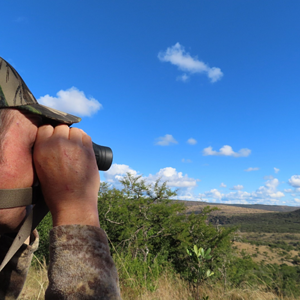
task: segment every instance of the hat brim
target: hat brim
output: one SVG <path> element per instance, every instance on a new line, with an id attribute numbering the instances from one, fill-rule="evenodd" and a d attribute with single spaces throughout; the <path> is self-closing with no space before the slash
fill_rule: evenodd
<path id="1" fill-rule="evenodd" d="M 36 103 L 30 103 L 32 104 L 23 105 L 14 108 L 24 110 L 25 110 L 35 114 L 41 115 L 41 116 L 55 121 L 59 123 L 71 125 L 71 124 L 80 122 L 82 118 L 69 114 L 65 113 L 61 111 Z M 15 107 L 7 107 L 9 108 L 13 108 Z"/>

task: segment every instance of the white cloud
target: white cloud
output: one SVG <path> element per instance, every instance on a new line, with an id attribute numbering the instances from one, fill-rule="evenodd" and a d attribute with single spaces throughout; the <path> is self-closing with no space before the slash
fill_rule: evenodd
<path id="1" fill-rule="evenodd" d="M 168 187 L 173 188 L 179 188 L 177 199 L 195 200 L 196 199 L 193 193 L 192 194 L 192 189 L 196 187 L 198 182 L 200 181 L 199 179 L 189 178 L 187 174 L 183 175 L 183 172 L 178 172 L 175 168 L 169 167 L 165 167 L 167 168 L 160 169 L 160 171 L 153 175 L 151 174 L 142 177 L 147 183 L 151 184 L 155 183 L 159 179 L 161 179 L 161 183 L 166 182 Z M 113 164 L 109 170 L 104 173 L 105 181 L 113 185 L 118 188 L 121 188 L 121 185 L 119 181 L 121 179 L 129 172 L 135 176 L 139 173 L 128 166 L 129 165 L 120 164 Z"/>
<path id="2" fill-rule="evenodd" d="M 264 176 L 263 179 L 266 180 L 270 180 L 274 179 L 274 176 L 270 175 L 266 175 L 268 176 Z"/>
<path id="3" fill-rule="evenodd" d="M 167 133 L 164 137 L 160 137 L 155 140 L 157 140 L 156 145 L 165 146 L 167 146 L 171 144 L 178 144 L 178 142 L 174 139 L 172 135 L 168 134 Z"/>
<path id="4" fill-rule="evenodd" d="M 150 174 L 142 177 L 147 183 L 152 184 L 161 178 L 161 183 L 166 182 L 168 187 L 172 188 L 178 188 L 178 196 L 174 199 L 197 200 L 211 202 L 213 203 L 217 202 L 229 204 L 236 203 L 244 204 L 253 203 L 278 204 L 280 199 L 286 195 L 283 192 L 278 190 L 279 182 L 277 178 L 266 180 L 265 184 L 252 192 L 242 191 L 243 187 L 242 185 L 235 185 L 230 192 L 224 193 L 220 190 L 214 189 L 196 195 L 192 192 L 198 186 L 199 179 L 192 178 L 187 175 L 177 171 L 175 168 L 169 167 L 161 169 L 154 175 Z M 132 169 L 128 165 L 120 164 L 113 164 L 109 171 L 104 172 L 104 176 L 107 182 L 112 183 L 116 188 L 121 188 L 119 181 L 128 172 L 136 176 L 138 172 Z M 220 187 L 224 189 L 227 185 L 222 182 Z M 293 198 L 299 199 L 299 195 L 294 194 Z M 287 193 L 292 191 L 291 189 L 283 191 Z"/>
<path id="5" fill-rule="evenodd" d="M 264 186 L 259 188 L 258 191 L 268 191 L 266 190 L 274 192 L 279 184 L 279 182 L 277 178 L 272 178 L 274 179 L 267 180 Z"/>
<path id="6" fill-rule="evenodd" d="M 233 190 L 241 190 L 245 187 L 242 185 L 237 185 L 232 188 L 230 189 Z"/>
<path id="7" fill-rule="evenodd" d="M 154 175 L 150 174 L 149 176 L 145 177 L 147 181 L 149 181 L 153 183 L 159 178 L 161 178 L 162 182 L 163 182 L 167 181 L 167 185 L 170 187 L 181 188 L 191 188 L 196 187 L 198 179 L 189 178 L 187 174 L 185 175 L 184 176 L 182 172 L 176 172 L 178 171 L 174 168 L 170 167 L 165 167 L 167 168 L 160 169 L 160 171 Z"/>
<path id="8" fill-rule="evenodd" d="M 183 157 L 182 162 L 185 163 L 191 163 L 193 162 L 189 159 L 184 159 Z"/>
<path id="9" fill-rule="evenodd" d="M 296 198 L 294 198 L 294 201 L 298 203 L 300 203 L 300 199 Z"/>
<path id="10" fill-rule="evenodd" d="M 284 189 L 285 194 L 286 193 L 290 193 L 294 191 L 291 189 Z"/>
<path id="11" fill-rule="evenodd" d="M 128 165 L 122 164 L 112 164 L 112 165 L 109 170 L 104 172 L 104 176 L 106 180 L 106 182 L 113 184 L 117 184 L 120 178 L 121 179 L 127 173 L 129 173 L 133 175 L 137 175 L 137 172 L 129 167 Z"/>
<path id="12" fill-rule="evenodd" d="M 223 194 L 216 189 L 211 189 L 211 190 L 207 192 L 204 194 L 203 195 L 208 198 L 211 198 L 216 199 L 220 201 L 224 195 L 225 194 Z"/>
<path id="13" fill-rule="evenodd" d="M 190 137 L 187 141 L 188 144 L 193 145 L 197 144 L 197 141 L 195 139 L 191 138 Z"/>
<path id="14" fill-rule="evenodd" d="M 256 198 L 268 199 L 273 198 L 280 198 L 284 196 L 284 193 L 281 192 L 276 190 L 279 184 L 279 182 L 277 178 L 272 178 L 274 179 L 267 180 L 264 186 L 263 186 L 259 188 L 254 192 L 253 191 L 253 196 Z"/>
<path id="15" fill-rule="evenodd" d="M 247 168 L 249 169 L 243 170 L 247 172 L 256 171 L 260 169 L 257 167 L 252 168 L 254 167 L 252 167 Z"/>
<path id="16" fill-rule="evenodd" d="M 288 181 L 290 185 L 296 188 L 299 188 L 300 186 L 300 175 L 293 175 Z"/>
<path id="17" fill-rule="evenodd" d="M 219 152 L 213 150 L 211 146 L 207 147 L 208 148 L 203 149 L 203 155 L 206 156 L 212 155 L 219 156 L 225 156 L 242 157 L 246 157 L 250 155 L 251 151 L 250 149 L 245 148 L 241 149 L 237 152 L 234 152 L 231 146 L 227 145 L 224 145 L 223 147 L 219 149 Z"/>
<path id="18" fill-rule="evenodd" d="M 227 193 L 222 193 L 216 189 L 211 190 L 198 195 L 203 199 L 213 202 L 230 203 L 238 203 L 242 204 L 253 203 L 259 203 L 272 204 L 277 203 L 279 199 L 285 196 L 283 192 L 277 190 L 279 183 L 278 179 L 274 178 L 274 179 L 266 181 L 265 185 L 258 188 L 257 190 L 250 193 L 245 191 L 238 190 Z"/>
<path id="19" fill-rule="evenodd" d="M 280 198 L 285 196 L 284 193 L 280 192 L 282 191 L 278 191 L 274 193 L 272 193 L 271 192 L 270 197 L 275 198 Z"/>
<path id="20" fill-rule="evenodd" d="M 96 99 L 92 98 L 88 99 L 85 95 L 83 91 L 79 91 L 77 88 L 73 87 L 66 90 L 61 90 L 55 95 L 58 97 L 53 97 L 48 94 L 39 98 L 38 102 L 43 105 L 72 114 L 83 116 L 90 116 L 95 113 L 103 107 Z"/>
<path id="21" fill-rule="evenodd" d="M 274 167 L 274 172 L 277 174 L 280 170 L 280 169 Z"/>
<path id="22" fill-rule="evenodd" d="M 177 80 L 181 81 L 186 82 L 188 81 L 189 77 L 187 74 L 183 74 L 183 75 L 177 77 Z"/>
<path id="23" fill-rule="evenodd" d="M 211 69 L 208 65 L 201 61 L 199 61 L 197 57 L 192 58 L 189 53 L 185 51 L 184 47 L 177 42 L 175 45 L 168 48 L 164 51 L 159 52 L 158 57 L 160 61 L 165 62 L 169 62 L 174 65 L 178 67 L 181 71 L 187 72 L 191 74 L 200 73 L 205 73 L 212 82 L 216 82 L 222 78 L 223 74 L 220 68 L 212 67 Z M 188 75 L 184 74 L 181 79 L 186 78 L 184 81 L 187 80 L 187 76 Z"/>
<path id="24" fill-rule="evenodd" d="M 213 68 L 209 68 L 208 72 L 208 76 L 211 80 L 211 82 L 215 82 L 219 80 L 220 80 L 223 75 L 223 74 L 220 68 L 212 67 Z"/>
<path id="25" fill-rule="evenodd" d="M 225 203 L 229 204 L 234 203 L 247 204 L 250 193 L 245 192 L 241 191 L 230 192 L 226 194 L 222 193 L 215 189 L 214 189 L 199 195 L 203 198 L 204 196 L 208 201 L 215 202 Z"/>

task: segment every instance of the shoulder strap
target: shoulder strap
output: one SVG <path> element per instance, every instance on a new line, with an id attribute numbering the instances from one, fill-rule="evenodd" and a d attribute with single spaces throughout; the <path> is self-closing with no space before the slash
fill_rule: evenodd
<path id="1" fill-rule="evenodd" d="M 30 186 L 30 188 L 10 189 L 0 189 L 0 209 L 10 208 L 14 207 L 31 205 L 33 201 L 33 190 Z"/>
<path id="2" fill-rule="evenodd" d="M 0 272 L 10 260 L 22 245 L 26 239 L 30 236 L 31 233 L 42 220 L 49 210 L 44 201 L 43 196 L 39 187 L 32 188 L 19 189 L 7 190 L 0 190 L 0 208 L 8 208 L 22 206 L 26 206 L 30 205 L 27 215 L 19 231 L 7 253 L 0 266 Z M 36 203 L 33 208 L 32 204 L 33 204 Z"/>

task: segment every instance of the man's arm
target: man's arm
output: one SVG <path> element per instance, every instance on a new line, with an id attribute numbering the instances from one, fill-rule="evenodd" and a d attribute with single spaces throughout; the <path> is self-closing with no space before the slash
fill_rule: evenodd
<path id="1" fill-rule="evenodd" d="M 50 251 L 49 286 L 46 292 L 46 299 L 121 299 L 116 268 L 111 257 L 105 232 L 100 228 L 97 205 L 100 178 L 90 137 L 81 130 L 62 125 L 53 128 L 50 124 L 39 128 L 34 149 L 34 163 L 45 199 L 53 218 L 53 228 L 50 234 Z"/>
<path id="2" fill-rule="evenodd" d="M 105 232 L 100 228 L 87 225 L 64 225 L 53 228 L 50 235 L 50 244 L 49 286 L 46 292 L 46 299 L 106 299 L 121 299 L 118 284 L 118 275 L 112 259 L 110 253 Z"/>

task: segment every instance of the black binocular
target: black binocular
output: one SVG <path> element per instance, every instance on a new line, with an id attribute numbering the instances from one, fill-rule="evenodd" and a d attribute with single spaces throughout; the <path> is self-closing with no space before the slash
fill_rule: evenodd
<path id="1" fill-rule="evenodd" d="M 101 146 L 97 144 L 93 143 L 93 150 L 94 150 L 98 168 L 101 171 L 107 171 L 111 166 L 113 159 L 113 153 L 111 149 L 111 148 L 105 146 Z"/>

